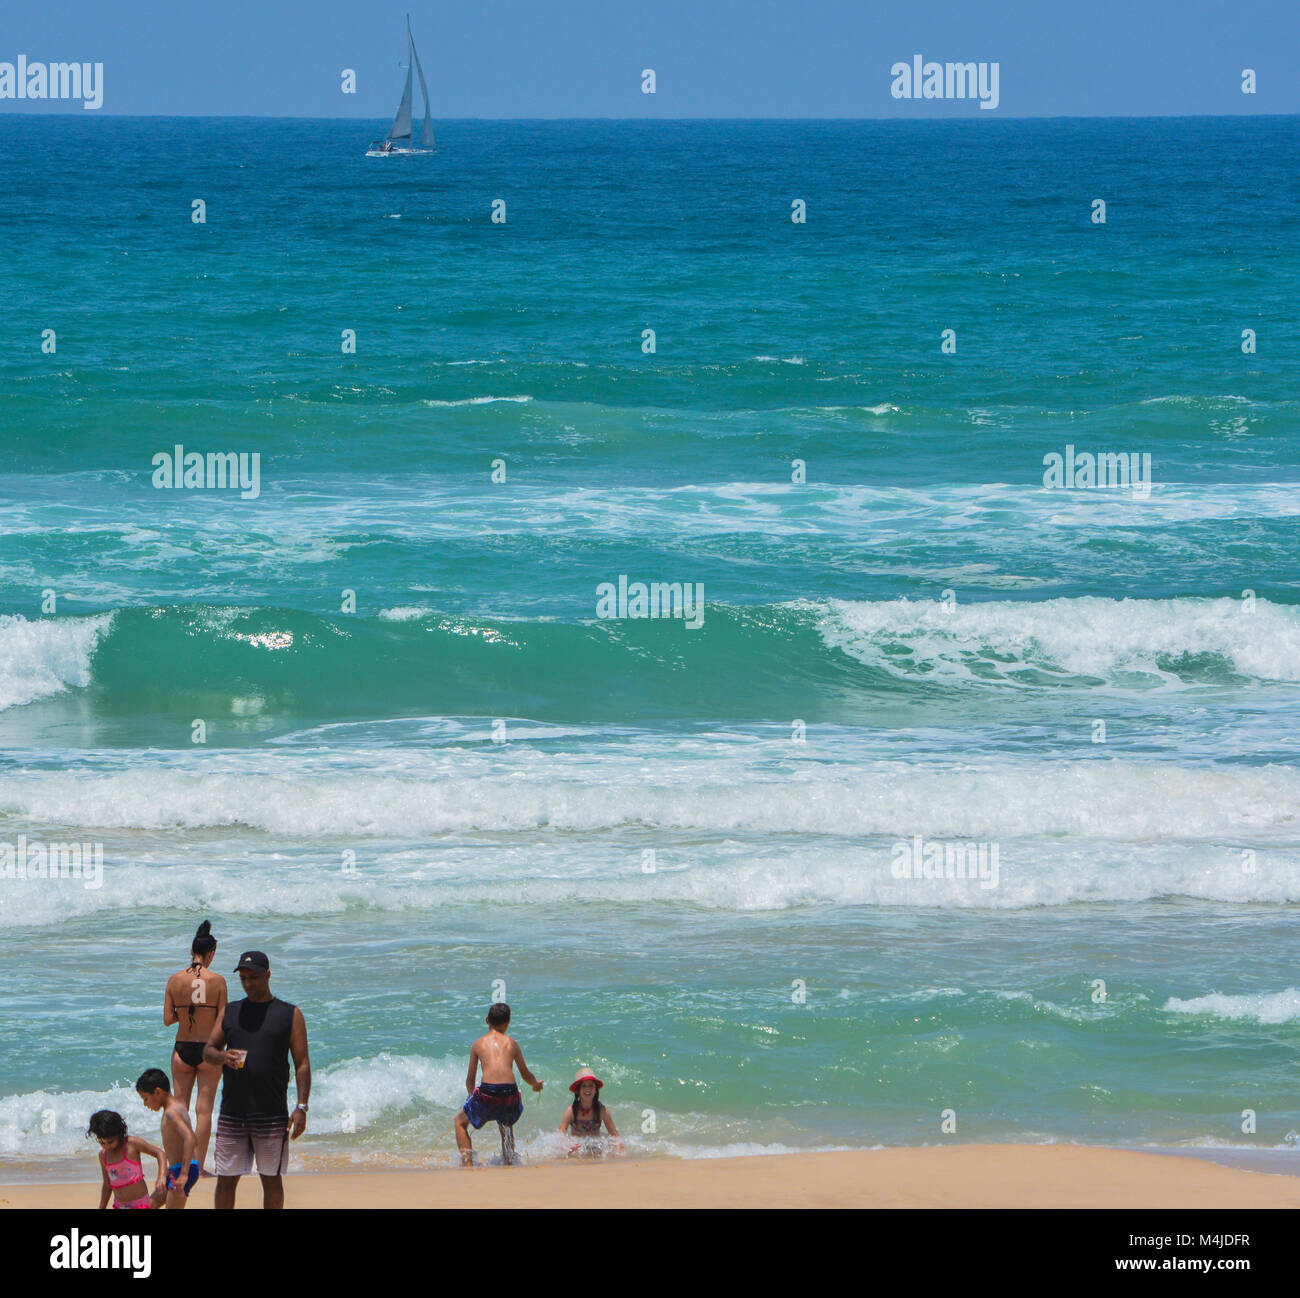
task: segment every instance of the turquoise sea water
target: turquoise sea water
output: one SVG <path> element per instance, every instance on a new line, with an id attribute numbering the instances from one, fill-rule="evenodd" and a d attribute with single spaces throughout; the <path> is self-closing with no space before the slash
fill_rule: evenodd
<path id="1" fill-rule="evenodd" d="M 316 1078 L 306 1159 L 445 1161 L 471 1040 L 499 979 L 532 1067 L 552 1085 L 519 1129 L 528 1156 L 544 1158 L 575 1067 L 596 1065 L 615 1115 L 643 1156 L 935 1142 L 948 1109 L 963 1140 L 1074 1141 L 1287 1152 L 1300 1126 L 1295 918 L 1300 896 L 1300 539 L 1299 119 L 884 122 L 448 122 L 434 159 L 367 159 L 356 122 L 4 118 L 0 135 L 0 840 L 101 842 L 103 881 L 0 879 L 0 1164 L 77 1175 L 90 1110 L 116 1104 L 141 1129 L 153 1121 L 124 1086 L 169 1054 L 157 1006 L 200 918 L 212 919 L 223 971 L 249 946 L 271 954 L 276 991 L 305 1008 Z M 597 587 L 622 576 L 703 585 L 704 623 L 597 618 Z M 259 494 L 154 488 L 152 459 L 174 448 L 259 455 Z M 1152 491 L 1043 489 L 1044 455 L 1075 450 L 1151 455 Z M 898 878 L 890 865 L 913 840 L 996 846 L 997 880 Z"/>

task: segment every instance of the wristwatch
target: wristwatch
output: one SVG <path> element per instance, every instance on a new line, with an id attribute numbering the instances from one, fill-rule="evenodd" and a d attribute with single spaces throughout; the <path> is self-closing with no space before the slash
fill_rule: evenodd
<path id="1" fill-rule="evenodd" d="M 294 1107 L 298 1110 L 302 1110 L 304 1113 L 308 1112 L 308 1104 L 300 1102 Z"/>

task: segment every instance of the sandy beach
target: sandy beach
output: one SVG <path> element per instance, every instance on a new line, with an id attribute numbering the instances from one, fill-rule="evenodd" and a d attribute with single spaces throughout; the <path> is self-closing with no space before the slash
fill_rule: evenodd
<path id="1" fill-rule="evenodd" d="M 791 1208 L 1300 1208 L 1300 1178 L 1237 1170 L 1186 1157 L 1067 1146 L 971 1146 L 857 1151 L 717 1159 L 553 1163 L 517 1168 L 307 1174 L 287 1179 L 287 1208 L 572 1208 L 576 1203 L 609 1208 Z M 84 1184 L 0 1186 L 0 1208 L 87 1208 L 97 1204 L 97 1186 L 89 1175 Z M 261 1194 L 255 1177 L 241 1182 L 239 1208 L 258 1208 Z M 192 1193 L 192 1208 L 211 1209 L 214 1181 L 205 1178 Z"/>

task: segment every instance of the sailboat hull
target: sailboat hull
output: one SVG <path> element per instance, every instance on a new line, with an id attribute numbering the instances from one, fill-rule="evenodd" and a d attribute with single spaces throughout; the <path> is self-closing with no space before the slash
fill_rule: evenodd
<path id="1" fill-rule="evenodd" d="M 396 146 L 386 149 L 379 147 L 373 146 L 366 151 L 365 157 L 379 157 L 425 155 L 430 155 L 436 152 L 436 149 L 419 147 L 400 147 Z"/>

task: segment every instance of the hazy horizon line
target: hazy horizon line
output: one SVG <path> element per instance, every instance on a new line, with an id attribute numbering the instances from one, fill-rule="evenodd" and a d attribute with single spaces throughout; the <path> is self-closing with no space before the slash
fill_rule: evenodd
<path id="1" fill-rule="evenodd" d="M 1268 118 L 1300 118 L 1300 112 L 1260 113 L 1240 113 L 1034 114 L 997 113 L 994 117 L 981 114 L 854 116 L 743 116 L 711 115 L 699 117 L 676 117 L 633 115 L 608 115 L 553 117 L 532 117 L 432 116 L 433 122 L 576 122 L 599 121 L 640 122 L 648 124 L 716 121 L 721 122 L 955 122 L 1012 120 L 1023 121 L 1206 120 L 1238 120 Z M 384 123 L 391 115 L 341 117 L 246 113 L 182 114 L 176 113 L 117 113 L 94 110 L 93 117 L 126 120 L 183 120 L 206 121 L 238 120 Z M 10 118 L 57 120 L 65 119 L 90 120 L 85 110 L 70 107 L 66 110 L 35 112 L 0 109 L 0 121 Z"/>

